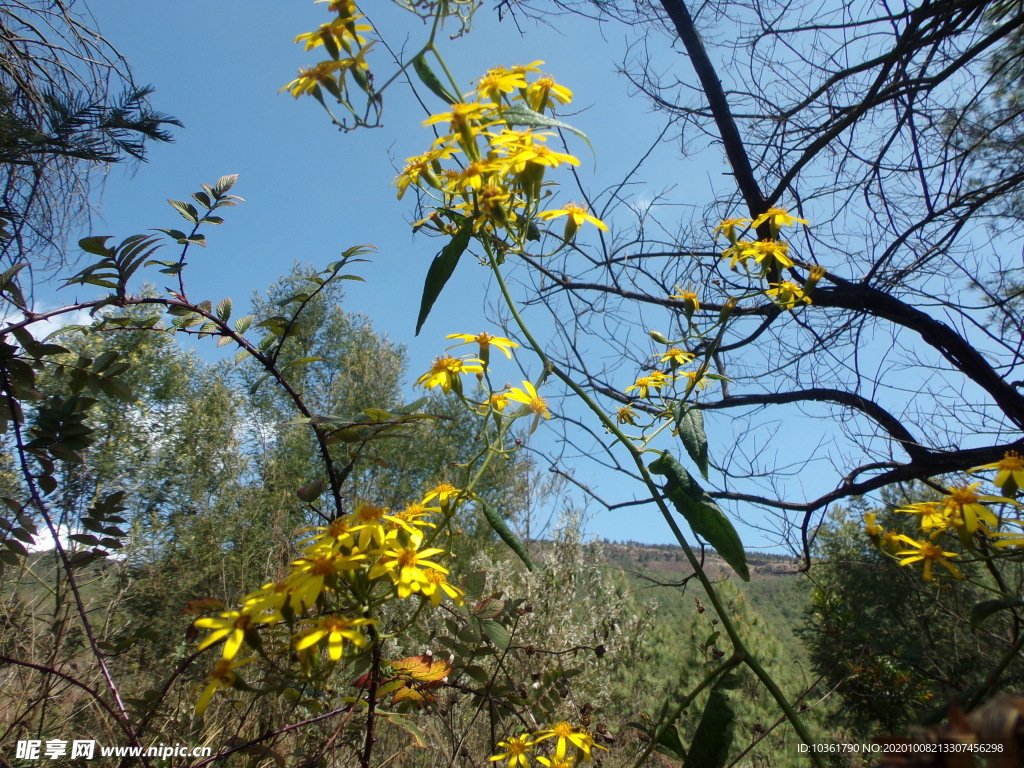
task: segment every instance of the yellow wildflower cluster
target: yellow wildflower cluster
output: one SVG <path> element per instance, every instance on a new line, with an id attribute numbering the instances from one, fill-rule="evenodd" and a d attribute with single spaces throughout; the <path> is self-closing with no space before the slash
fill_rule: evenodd
<path id="1" fill-rule="evenodd" d="M 659 363 L 667 364 L 668 372 L 656 369 L 645 372 L 636 378 L 635 382 L 624 390 L 625 394 L 635 391 L 639 398 L 650 398 L 653 392 L 659 394 L 672 384 L 676 390 L 682 389 L 682 397 L 704 390 L 709 386 L 714 376 L 707 373 L 703 365 L 692 371 L 682 370 L 682 366 L 688 365 L 694 361 L 695 355 L 674 343 L 666 341 L 667 347 L 665 351 L 652 356 L 659 358 Z M 631 408 L 620 409 L 617 413 L 616 419 L 620 424 L 625 423 L 633 424 L 636 414 Z"/>
<path id="2" fill-rule="evenodd" d="M 329 0 L 328 10 L 336 14 L 333 20 L 320 26 L 317 30 L 299 35 L 295 38 L 295 43 L 303 43 L 306 51 L 322 47 L 330 58 L 322 61 L 311 67 L 304 67 L 299 70 L 298 77 L 283 87 L 280 91 L 287 91 L 296 98 L 309 94 L 324 104 L 324 90 L 340 103 L 348 104 L 348 82 L 350 77 L 365 94 L 372 94 L 370 74 L 365 57 L 374 44 L 363 37 L 362 33 L 372 31 L 372 25 L 359 22 L 365 18 L 359 11 L 354 0 Z"/>
<path id="3" fill-rule="evenodd" d="M 791 256 L 788 243 L 779 238 L 782 228 L 798 223 L 809 224 L 806 220 L 792 216 L 785 209 L 772 207 L 754 219 L 742 218 L 732 218 L 724 220 L 715 228 L 716 235 L 723 235 L 729 242 L 729 246 L 721 252 L 722 259 L 728 259 L 730 266 L 734 270 L 741 266 L 748 272 L 763 277 L 775 276 L 775 282 L 770 282 L 763 293 L 782 309 L 792 309 L 801 304 L 811 304 L 810 295 L 818 281 L 825 275 L 825 269 L 819 266 L 811 266 L 806 280 L 801 284 L 779 279 L 782 270 L 795 267 L 796 263 Z M 751 230 L 755 231 L 764 226 L 768 227 L 771 236 L 755 240 L 743 239 L 744 234 Z"/>
<path id="4" fill-rule="evenodd" d="M 490 762 L 507 761 L 508 768 L 531 768 L 531 758 L 546 768 L 570 768 L 578 761 L 590 761 L 595 748 L 607 751 L 605 747 L 596 744 L 593 738 L 586 730 L 574 728 L 569 722 L 562 721 L 547 729 L 508 738 L 497 744 L 498 752 L 489 758 Z M 548 754 L 536 755 L 535 747 L 543 744 Z M 551 740 L 555 741 L 551 752 Z"/>
<path id="5" fill-rule="evenodd" d="M 286 627 L 290 646 L 279 653 L 295 653 L 303 670 L 308 670 L 317 647 L 326 647 L 328 658 L 337 663 L 346 653 L 346 645 L 358 652 L 371 644 L 375 609 L 384 602 L 418 596 L 437 608 L 445 597 L 461 605 L 463 592 L 446 580 L 448 569 L 431 558 L 446 554 L 443 549 L 427 546 L 425 533 L 437 525 L 429 519 L 433 513 L 447 513 L 462 491 L 442 482 L 421 500 L 397 511 L 363 502 L 351 513 L 322 526 L 302 529 L 301 556 L 291 564 L 291 571 L 282 581 L 268 583 L 245 598 L 241 609 L 195 620 L 196 628 L 211 630 L 198 646 L 200 651 L 223 641 L 222 656 L 207 679 L 195 710 L 201 716 L 217 690 L 238 685 L 235 669 L 256 660 L 256 656 L 236 659 L 243 646 L 261 655 L 267 654 L 259 628 Z"/>
<path id="6" fill-rule="evenodd" d="M 490 360 L 489 352 L 492 347 L 498 348 L 508 359 L 512 359 L 512 350 L 520 346 L 509 339 L 484 332 L 477 334 L 450 334 L 446 338 L 461 340 L 456 346 L 475 343 L 478 347 L 478 357 L 464 356 L 457 358 L 445 354 L 435 358 L 430 369 L 417 379 L 416 384 L 428 389 L 440 387 L 445 394 L 454 391 L 459 397 L 464 397 L 460 375 L 474 372 L 482 382 Z M 506 412 L 510 401 L 520 403 L 522 407 L 516 416 L 532 414 L 534 418 L 532 430 L 536 428 L 541 418 L 550 418 L 551 414 L 545 399 L 539 395 L 534 385 L 528 381 L 522 381 L 523 387 L 510 387 L 497 391 L 489 391 L 484 400 L 473 405 L 480 413 L 500 415 Z"/>
<path id="7" fill-rule="evenodd" d="M 915 503 L 899 508 L 895 512 L 917 516 L 918 539 L 884 528 L 876 522 L 876 513 L 867 513 L 864 518 L 865 532 L 876 547 L 898 560 L 901 566 L 922 563 L 922 576 L 925 581 L 933 581 L 933 564 L 939 564 L 957 579 L 962 578 L 960 571 L 950 560 L 960 555 L 946 550 L 934 542 L 943 534 L 954 535 L 965 550 L 984 556 L 990 547 L 996 550 L 1009 548 L 1024 549 L 1024 524 L 1019 515 L 1020 504 L 1013 498 L 1024 483 L 1024 460 L 1014 451 L 1008 451 L 1002 460 L 971 469 L 971 473 L 996 470 L 994 484 L 1001 488 L 1003 495 L 979 493 L 980 482 L 948 487 L 945 495 L 940 500 Z M 995 503 L 1013 511 L 1013 516 L 998 515 L 989 507 Z"/>
<path id="8" fill-rule="evenodd" d="M 557 135 L 549 131 L 520 128 L 524 116 L 535 125 L 544 124 L 543 113 L 572 101 L 572 92 L 540 72 L 541 60 L 523 66 L 491 69 L 478 81 L 470 99 L 450 105 L 450 110 L 430 116 L 423 125 L 436 126 L 441 133 L 427 152 L 407 159 L 404 168 L 395 180 L 400 199 L 410 187 L 417 187 L 437 201 L 433 214 L 417 224 L 452 233 L 464 220 L 472 221 L 473 231 L 511 236 L 518 244 L 535 235 L 531 229 L 532 222 L 565 217 L 564 239 L 572 240 L 581 225 L 588 222 L 605 231 L 606 225 L 575 202 L 554 210 L 539 210 L 547 172 L 562 165 L 579 166 L 577 157 L 551 148 L 548 141 Z"/>

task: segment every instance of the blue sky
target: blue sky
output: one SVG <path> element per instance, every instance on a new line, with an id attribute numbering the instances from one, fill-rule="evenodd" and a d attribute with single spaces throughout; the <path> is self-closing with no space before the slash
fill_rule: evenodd
<path id="1" fill-rule="evenodd" d="M 302 1 L 198 2 L 151 3 L 123 0 L 90 0 L 97 27 L 127 58 L 139 83 L 155 85 L 154 107 L 185 122 L 173 144 L 152 147 L 148 162 L 131 171 L 115 165 L 106 177 L 90 233 L 123 237 L 157 227 L 180 227 L 182 222 L 164 200 L 183 198 L 225 173 L 241 174 L 234 191 L 247 202 L 225 212 L 226 224 L 206 231 L 209 247 L 192 251 L 187 281 L 193 299 L 233 298 L 237 315 L 251 294 L 262 291 L 297 261 L 324 267 L 351 245 L 373 243 L 379 251 L 371 263 L 357 267 L 365 283 L 347 283 L 345 309 L 367 314 L 378 331 L 407 346 L 412 380 L 446 347 L 446 333 L 491 330 L 485 306 L 496 298 L 485 271 L 466 258 L 417 339 L 413 334 L 423 280 L 439 241 L 411 234 L 412 204 L 397 200 L 390 182 L 406 157 L 424 151 L 432 135 L 420 125 L 425 115 L 403 87 L 386 94 L 384 128 L 339 134 L 315 101 L 278 92 L 300 67 L 318 60 L 291 40 L 328 19 L 324 6 Z M 615 72 L 626 50 L 621 30 L 563 16 L 550 27 L 499 25 L 490 9 L 481 9 L 473 34 L 444 44 L 445 59 L 465 84 L 491 67 L 545 60 L 544 69 L 576 92 L 570 122 L 590 135 L 594 154 L 582 145 L 572 148 L 582 161 L 581 180 L 598 188 L 621 178 L 659 131 L 659 120 L 643 120 L 650 108 Z M 628 507 L 614 512 L 596 511 L 588 531 L 611 539 L 668 542 L 671 534 L 655 511 Z M 408 13 L 387 10 L 380 18 L 393 44 L 416 47 L 427 31 Z M 682 192 L 689 199 L 707 199 L 711 174 L 721 171 L 721 159 L 713 157 L 688 171 Z M 655 162 L 635 191 L 642 199 L 675 186 L 677 166 Z M 596 485 L 604 499 L 630 499 L 635 489 L 606 474 L 599 482 L 593 467 L 579 466 L 579 480 Z M 52 298 L 53 302 L 92 297 L 80 287 Z M 762 544 L 761 534 L 741 525 L 741 534 L 748 545 Z M 673 53 L 663 65 L 686 66 Z M 216 354 L 211 345 L 199 352 L 210 359 Z M 527 359 L 524 365 L 534 377 L 538 367 Z M 510 368 L 509 380 L 517 384 L 518 374 Z"/>

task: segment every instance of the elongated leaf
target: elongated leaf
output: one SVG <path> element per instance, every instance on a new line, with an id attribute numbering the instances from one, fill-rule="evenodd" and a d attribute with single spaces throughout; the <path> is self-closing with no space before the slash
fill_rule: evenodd
<path id="1" fill-rule="evenodd" d="M 467 220 L 463 222 L 459 229 L 449 242 L 434 259 L 429 268 L 425 283 L 415 331 L 417 336 L 441 291 L 453 273 L 462 254 L 468 246 L 472 233 L 472 222 Z"/>
<path id="2" fill-rule="evenodd" d="M 656 740 L 658 752 L 672 758 L 680 760 L 685 760 L 688 755 L 683 745 L 676 726 L 674 725 L 669 725 L 656 731 Z"/>
<path id="3" fill-rule="evenodd" d="M 516 554 L 529 570 L 534 570 L 534 565 L 524 545 L 518 539 L 508 526 L 500 514 L 487 502 L 480 500 L 485 518 L 491 527 L 512 551 Z"/>
<path id="4" fill-rule="evenodd" d="M 733 676 L 725 675 L 717 681 L 712 688 L 705 708 L 693 737 L 683 768 L 723 768 L 727 761 L 734 734 L 735 717 L 724 689 L 734 686 Z"/>
<path id="5" fill-rule="evenodd" d="M 449 105 L 457 103 L 459 100 L 447 91 L 434 73 L 427 64 L 425 55 L 421 53 L 413 59 L 413 68 L 419 78 L 429 90 Z"/>
<path id="6" fill-rule="evenodd" d="M 667 477 L 664 487 L 665 495 L 689 524 L 693 531 L 715 549 L 718 553 L 736 572 L 745 582 L 750 580 L 749 572 L 742 543 L 734 527 L 722 510 L 700 485 L 690 475 L 671 454 L 666 452 L 648 466 L 652 473 Z"/>
<path id="7" fill-rule="evenodd" d="M 708 455 L 708 442 L 705 434 L 703 416 L 700 410 L 689 406 L 684 403 L 680 403 L 672 410 L 678 434 L 688 454 L 700 471 L 704 479 L 708 479 L 709 460 Z"/>
<path id="8" fill-rule="evenodd" d="M 559 128 L 570 132 L 582 138 L 593 153 L 593 147 L 588 137 L 584 133 L 570 125 L 551 117 L 535 111 L 522 104 L 518 104 L 507 108 L 501 112 L 501 117 L 510 127 L 516 125 L 526 126 L 532 128 Z"/>
<path id="9" fill-rule="evenodd" d="M 986 619 L 993 614 L 1000 611 L 1024 606 L 1024 601 L 1016 598 L 1005 598 L 986 601 L 977 604 L 972 608 L 970 618 L 970 626 L 977 627 Z"/>
<path id="10" fill-rule="evenodd" d="M 198 212 L 196 208 L 189 203 L 169 199 L 167 202 L 184 218 L 192 224 L 197 224 L 199 219 Z"/>

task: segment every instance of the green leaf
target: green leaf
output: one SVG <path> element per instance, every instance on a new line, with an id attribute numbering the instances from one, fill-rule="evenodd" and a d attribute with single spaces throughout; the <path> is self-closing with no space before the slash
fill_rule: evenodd
<path id="1" fill-rule="evenodd" d="M 723 768 L 727 761 L 734 734 L 735 717 L 724 689 L 735 686 L 731 675 L 725 675 L 715 683 L 711 690 L 707 703 L 691 742 L 687 756 L 681 768 Z"/>
<path id="2" fill-rule="evenodd" d="M 722 510 L 707 493 L 690 475 L 671 454 L 665 452 L 649 465 L 650 472 L 667 477 L 664 487 L 665 495 L 673 504 L 678 512 L 685 518 L 695 534 L 703 538 L 735 571 L 745 581 L 751 581 L 742 543 L 734 527 Z"/>
<path id="3" fill-rule="evenodd" d="M 106 241 L 112 238 L 109 236 L 91 236 L 79 240 L 79 245 L 82 250 L 91 254 L 106 257 L 111 256 L 114 251 L 105 245 Z"/>
<path id="4" fill-rule="evenodd" d="M 441 291 L 453 273 L 462 254 L 468 246 L 472 233 L 472 222 L 466 219 L 451 240 L 434 259 L 429 268 L 425 283 L 414 335 L 418 335 L 428 315 Z"/>
<path id="5" fill-rule="evenodd" d="M 680 402 L 673 410 L 673 414 L 678 434 L 688 454 L 700 471 L 705 480 L 708 479 L 709 458 L 708 453 L 708 443 L 704 429 L 704 423 L 702 411 Z"/>
<path id="6" fill-rule="evenodd" d="M 506 650 L 511 643 L 511 635 L 505 627 L 496 621 L 492 620 L 484 620 L 479 623 L 484 633 L 491 642 L 501 650 Z"/>
<path id="7" fill-rule="evenodd" d="M 412 62 L 414 70 L 421 81 L 429 90 L 449 105 L 459 102 L 459 99 L 446 90 L 440 81 L 428 65 L 425 56 L 422 52 L 414 58 Z"/>
<path id="8" fill-rule="evenodd" d="M 218 304 L 216 310 L 216 316 L 223 322 L 227 322 L 230 317 L 232 309 L 232 302 L 230 298 L 223 298 Z"/>
<path id="9" fill-rule="evenodd" d="M 180 201 L 169 199 L 167 202 L 184 218 L 192 224 L 197 224 L 199 220 L 198 211 L 193 205 Z"/>
<path id="10" fill-rule="evenodd" d="M 687 754 L 685 747 L 683 745 L 676 726 L 669 724 L 656 730 L 656 742 L 658 746 L 657 751 L 669 757 L 680 760 L 686 760 Z"/>
<path id="11" fill-rule="evenodd" d="M 462 585 L 465 600 L 468 602 L 476 602 L 481 599 L 486 582 L 486 571 L 478 570 L 465 575 Z"/>
<path id="12" fill-rule="evenodd" d="M 297 497 L 302 501 L 306 503 L 310 503 L 316 500 L 323 492 L 325 488 L 325 483 L 321 478 L 313 482 L 298 489 L 296 492 Z"/>
<path id="13" fill-rule="evenodd" d="M 970 618 L 970 626 L 977 627 L 986 619 L 993 614 L 1000 611 L 1024 606 L 1024 600 L 1016 598 L 1005 598 L 981 602 L 972 607 Z"/>
<path id="14" fill-rule="evenodd" d="M 498 511 L 481 498 L 480 502 L 485 518 L 491 527 L 505 543 L 520 559 L 530 571 L 534 571 L 534 565 L 525 547 L 510 529 Z"/>
<path id="15" fill-rule="evenodd" d="M 522 104 L 518 104 L 507 108 L 501 112 L 501 117 L 510 127 L 520 125 L 532 128 L 558 128 L 566 130 L 582 138 L 593 153 L 593 147 L 588 137 L 582 132 L 570 125 L 551 117 L 535 111 Z"/>

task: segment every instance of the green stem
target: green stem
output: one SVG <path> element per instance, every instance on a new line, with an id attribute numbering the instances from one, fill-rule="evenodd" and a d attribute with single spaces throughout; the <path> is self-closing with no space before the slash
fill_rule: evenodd
<path id="1" fill-rule="evenodd" d="M 598 418 L 602 424 L 630 454 L 645 484 L 650 491 L 664 519 L 684 553 L 696 577 L 704 589 L 732 644 L 734 651 L 760 680 L 786 716 L 802 741 L 810 747 L 815 743 L 806 725 L 774 680 L 746 648 L 730 616 L 696 555 L 680 529 L 643 460 L 643 454 L 628 438 L 579 384 L 563 371 L 545 354 L 523 319 L 510 293 L 494 256 L 488 251 L 490 267 L 511 315 L 528 343 L 541 360 L 546 370 L 551 372 L 576 394 Z M 810 752 L 811 759 L 818 768 L 826 768 L 819 753 Z"/>

